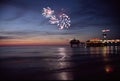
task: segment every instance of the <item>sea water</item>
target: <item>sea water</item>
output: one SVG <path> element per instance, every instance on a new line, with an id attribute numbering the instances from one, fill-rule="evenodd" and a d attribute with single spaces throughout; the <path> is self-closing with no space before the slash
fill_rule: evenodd
<path id="1" fill-rule="evenodd" d="M 120 58 L 120 48 L 119 46 L 99 47 L 88 47 L 72 48 L 69 46 L 3 46 L 1 47 L 0 48 L 0 63 L 1 79 L 16 80 L 20 79 L 23 80 L 30 80 L 28 79 L 37 80 L 45 79 L 50 80 L 65 80 L 84 79 L 111 79 L 110 75 L 107 74 L 116 74 L 112 79 L 116 78 L 120 71 L 119 69 L 120 67 L 119 62 L 118 62 Z"/>

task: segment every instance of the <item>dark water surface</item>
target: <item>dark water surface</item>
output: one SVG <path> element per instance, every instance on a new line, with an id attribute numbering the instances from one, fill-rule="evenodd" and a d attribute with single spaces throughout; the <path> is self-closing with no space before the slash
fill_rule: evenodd
<path id="1" fill-rule="evenodd" d="M 87 48 L 83 47 L 79 48 L 71 48 L 68 46 L 16 46 L 12 47 L 0 47 L 0 80 L 78 80 L 76 79 L 83 80 L 112 80 L 119 79 L 120 81 L 120 47 L 114 46 L 116 47 L 91 47 Z"/>

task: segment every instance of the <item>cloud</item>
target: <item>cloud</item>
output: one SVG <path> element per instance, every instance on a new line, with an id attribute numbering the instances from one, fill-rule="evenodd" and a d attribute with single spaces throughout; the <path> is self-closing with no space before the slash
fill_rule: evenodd
<path id="1" fill-rule="evenodd" d="M 24 38 L 28 37 L 26 38 L 31 37 L 38 36 L 36 37 L 43 36 L 56 35 L 67 35 L 76 34 L 77 33 L 78 35 L 79 30 L 78 32 L 73 31 L 75 30 L 71 31 L 64 30 L 60 31 L 59 32 L 57 31 L 52 31 L 54 32 L 50 31 L 10 31 L 12 32 L 8 31 L 1 31 L 0 34 L 6 36 L 10 37 L 8 36 L 12 37 L 10 36 L 17 38 L 15 37 L 20 38 Z"/>
<path id="2" fill-rule="evenodd" d="M 0 40 L 9 39 L 15 39 L 15 37 L 7 36 L 0 36 Z"/>

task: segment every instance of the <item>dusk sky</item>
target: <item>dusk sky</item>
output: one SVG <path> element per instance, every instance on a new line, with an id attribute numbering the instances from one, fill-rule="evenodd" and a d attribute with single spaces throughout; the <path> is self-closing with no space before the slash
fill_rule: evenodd
<path id="1" fill-rule="evenodd" d="M 115 38 L 113 39 L 118 39 L 120 38 L 119 29 L 120 23 L 119 25 L 120 19 L 119 21 L 120 14 L 119 10 L 120 10 L 119 4 L 118 4 L 117 0 L 3 0 L 1 1 L 0 2 L 0 45 L 5 45 L 30 44 L 50 45 L 64 44 L 68 44 L 70 39 L 76 38 L 80 40 L 80 41 L 84 41 L 88 40 L 92 38 L 102 38 L 102 34 L 101 30 L 104 29 L 110 29 L 110 32 L 108 32 L 108 38 L 110 39 Z M 43 8 L 47 8 L 45 7 L 49 7 L 54 10 L 57 15 L 64 13 L 68 15 L 71 19 L 71 26 L 67 29 L 63 29 L 61 30 L 55 25 L 50 24 L 47 18 L 43 17 L 42 12 Z"/>

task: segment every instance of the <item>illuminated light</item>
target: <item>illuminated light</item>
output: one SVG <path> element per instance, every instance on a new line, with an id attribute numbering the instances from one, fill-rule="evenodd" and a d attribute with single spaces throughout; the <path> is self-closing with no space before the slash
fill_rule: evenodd
<path id="1" fill-rule="evenodd" d="M 111 31 L 109 29 L 105 29 L 101 31 L 103 32 L 103 33 Z"/>
<path id="2" fill-rule="evenodd" d="M 106 32 L 109 32 L 111 30 L 107 29 Z"/>
<path id="3" fill-rule="evenodd" d="M 120 40 L 118 39 L 115 41 L 120 42 Z"/>
<path id="4" fill-rule="evenodd" d="M 103 41 L 98 38 L 94 38 L 94 39 L 89 40 L 92 42 L 98 42 Z"/>
<path id="5" fill-rule="evenodd" d="M 105 32 L 105 30 L 102 30 L 102 32 Z"/>
<path id="6" fill-rule="evenodd" d="M 106 40 L 109 42 L 111 42 L 111 40 Z"/>
<path id="7" fill-rule="evenodd" d="M 111 40 L 111 42 L 115 42 L 115 40 Z"/>
<path id="8" fill-rule="evenodd" d="M 108 74 L 109 73 L 113 72 L 113 68 L 111 66 L 107 65 L 105 68 L 105 70 Z"/>

